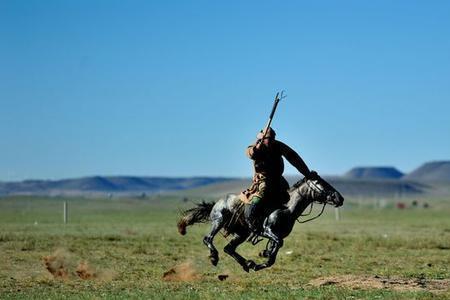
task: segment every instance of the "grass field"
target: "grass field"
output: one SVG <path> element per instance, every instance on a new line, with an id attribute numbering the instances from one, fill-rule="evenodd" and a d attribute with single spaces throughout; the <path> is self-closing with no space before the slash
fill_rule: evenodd
<path id="1" fill-rule="evenodd" d="M 208 250 L 202 243 L 202 238 L 209 228 L 207 223 L 189 227 L 187 236 L 180 236 L 175 228 L 179 210 L 193 205 L 175 197 L 157 197 L 143 200 L 133 199 L 69 199 L 69 224 L 62 224 L 63 199 L 26 197 L 0 198 L 0 299 L 115 298 L 158 299 L 384 299 L 450 299 L 450 199 L 426 199 L 430 206 L 426 209 L 420 207 L 399 210 L 392 204 L 382 208 L 372 208 L 373 202 L 348 199 L 341 211 L 341 221 L 335 221 L 334 209 L 327 210 L 321 218 L 309 223 L 296 225 L 294 231 L 286 240 L 274 267 L 258 272 L 245 273 L 236 262 L 221 251 L 228 240 L 219 235 L 216 240 L 221 259 L 217 267 L 211 266 L 208 259 Z M 257 255 L 264 245 L 251 246 L 248 242 L 237 250 L 248 258 L 260 260 Z M 54 276 L 46 269 L 45 260 L 60 274 Z M 228 275 L 224 281 L 218 280 L 218 275 Z"/>

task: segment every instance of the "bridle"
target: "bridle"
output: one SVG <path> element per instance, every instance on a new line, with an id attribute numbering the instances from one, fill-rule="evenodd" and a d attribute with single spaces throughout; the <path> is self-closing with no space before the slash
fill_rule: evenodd
<path id="1" fill-rule="evenodd" d="M 295 220 L 299 223 L 305 223 L 313 220 L 316 219 L 321 216 L 324 211 L 326 204 L 327 206 L 327 201 L 323 202 L 323 205 L 321 210 L 319 214 L 314 217 L 311 218 L 304 221 L 299 221 L 299 218 L 304 216 L 308 216 L 311 214 L 313 207 L 314 201 L 312 201 L 310 205 L 310 208 L 308 213 L 306 214 L 302 214 Z M 326 193 L 322 187 L 322 189 L 318 187 L 316 183 L 311 180 L 305 179 L 305 184 L 307 184 L 309 188 L 313 190 L 317 193 L 319 193 L 319 197 L 324 195 Z M 301 186 L 297 187 L 300 188 L 300 187 Z"/>

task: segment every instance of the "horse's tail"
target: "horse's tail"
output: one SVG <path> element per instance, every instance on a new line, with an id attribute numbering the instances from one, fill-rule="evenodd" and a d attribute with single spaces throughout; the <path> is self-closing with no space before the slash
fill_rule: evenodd
<path id="1" fill-rule="evenodd" d="M 181 217 L 177 224 L 178 230 L 181 235 L 186 235 L 186 226 L 192 225 L 196 223 L 203 223 L 209 221 L 209 217 L 212 209 L 215 204 L 214 202 L 206 203 L 204 200 L 202 203 L 198 203 L 195 207 L 182 212 Z"/>

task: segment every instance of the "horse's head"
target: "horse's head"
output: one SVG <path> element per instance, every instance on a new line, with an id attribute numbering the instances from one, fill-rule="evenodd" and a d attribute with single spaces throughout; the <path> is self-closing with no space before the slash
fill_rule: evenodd
<path id="1" fill-rule="evenodd" d="M 297 183 L 294 187 L 297 186 L 299 189 L 299 193 L 303 194 L 312 200 L 312 201 L 324 204 L 330 204 L 336 207 L 342 206 L 344 201 L 344 197 L 330 184 L 317 174 L 313 179 L 309 179 L 305 178 Z"/>

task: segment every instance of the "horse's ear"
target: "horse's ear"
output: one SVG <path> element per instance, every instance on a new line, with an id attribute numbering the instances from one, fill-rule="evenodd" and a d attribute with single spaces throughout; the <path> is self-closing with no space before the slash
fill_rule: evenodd
<path id="1" fill-rule="evenodd" d="M 313 170 L 311 170 L 309 176 L 308 175 L 309 179 L 315 180 L 321 178 L 317 172 Z"/>

